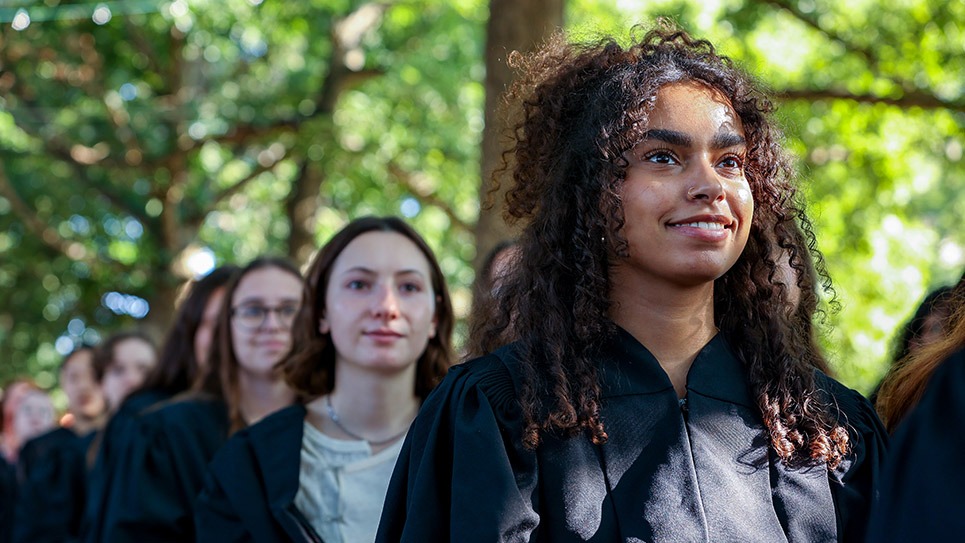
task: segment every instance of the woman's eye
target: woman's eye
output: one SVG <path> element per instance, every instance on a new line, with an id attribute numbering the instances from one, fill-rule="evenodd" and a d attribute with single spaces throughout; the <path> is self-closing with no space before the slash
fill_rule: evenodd
<path id="1" fill-rule="evenodd" d="M 660 164 L 676 164 L 677 161 L 673 155 L 666 151 L 655 151 L 650 153 L 649 153 L 643 157 L 644 161 Z"/>
<path id="2" fill-rule="evenodd" d="M 367 287 L 365 282 L 361 280 L 352 280 L 347 283 L 347 288 L 351 290 L 361 290 Z"/>
<path id="3" fill-rule="evenodd" d="M 422 290 L 421 286 L 415 283 L 405 283 L 400 287 L 403 292 L 410 293 L 420 292 Z"/>
<path id="4" fill-rule="evenodd" d="M 733 156 L 729 157 L 726 157 L 719 162 L 719 165 L 722 167 L 732 169 L 741 169 L 743 165 L 742 160 L 738 157 Z"/>

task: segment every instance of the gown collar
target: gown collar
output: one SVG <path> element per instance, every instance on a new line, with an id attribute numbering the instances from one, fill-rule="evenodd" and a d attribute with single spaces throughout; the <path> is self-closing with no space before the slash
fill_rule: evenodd
<path id="1" fill-rule="evenodd" d="M 603 398 L 627 395 L 673 392 L 673 386 L 668 376 L 652 353 L 627 331 L 617 326 L 616 336 L 603 351 L 599 367 Z M 755 406 L 750 390 L 743 365 L 736 357 L 724 334 L 718 333 L 699 351 L 688 373 L 686 386 L 688 393 L 693 392 L 727 402 L 751 407 Z"/>

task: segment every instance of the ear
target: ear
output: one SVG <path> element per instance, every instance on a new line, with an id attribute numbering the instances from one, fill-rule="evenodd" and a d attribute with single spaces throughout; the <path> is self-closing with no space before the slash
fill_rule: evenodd
<path id="1" fill-rule="evenodd" d="M 438 312 L 435 312 L 431 321 L 430 326 L 428 337 L 430 340 L 436 337 L 438 322 Z M 440 301 L 440 299 L 437 295 L 436 303 L 436 307 L 438 310 L 438 304 Z"/>
<path id="2" fill-rule="evenodd" d="M 321 334 L 325 335 L 329 333 L 331 329 L 330 325 L 324 317 L 319 319 L 319 324 L 318 329 Z"/>

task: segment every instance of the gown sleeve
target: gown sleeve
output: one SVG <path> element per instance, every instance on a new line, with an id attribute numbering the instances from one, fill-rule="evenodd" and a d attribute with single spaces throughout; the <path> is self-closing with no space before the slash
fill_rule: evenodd
<path id="1" fill-rule="evenodd" d="M 211 416 L 213 410 L 185 402 L 171 405 L 142 419 L 138 444 L 134 449 L 129 473 L 118 474 L 122 481 L 115 511 L 106 520 L 105 541 L 109 543 L 134 541 L 143 542 L 194 541 L 193 507 L 195 498 L 202 486 L 207 465 L 225 439 L 223 421 Z"/>
<path id="2" fill-rule="evenodd" d="M 86 478 L 85 449 L 83 445 L 89 442 L 65 429 L 59 429 L 27 442 L 21 452 L 18 466 L 20 470 L 18 499 L 16 503 L 13 542 L 18 543 L 38 543 L 71 541 L 78 537 L 84 501 Z"/>
<path id="3" fill-rule="evenodd" d="M 405 441 L 389 486 L 376 542 L 526 542 L 536 539 L 539 523 L 537 496 L 537 466 L 535 453 L 520 445 L 522 421 L 511 374 L 499 358 L 490 356 L 453 367 L 443 381 L 426 400 Z"/>
<path id="4" fill-rule="evenodd" d="M 194 507 L 195 521 L 195 533 L 197 541 L 217 541 L 225 543 L 253 543 L 254 539 L 245 528 L 245 523 L 233 506 L 231 501 L 213 473 L 209 471 L 206 477 L 202 490 L 198 496 Z"/>
<path id="5" fill-rule="evenodd" d="M 899 425 L 892 440 L 892 447 L 885 465 L 881 499 L 873 510 L 868 543 L 883 543 L 917 541 L 960 541 L 965 533 L 965 427 L 965 349 L 952 355 L 936 370 L 920 402 Z"/>
<path id="6" fill-rule="evenodd" d="M 859 393 L 828 379 L 831 383 L 832 394 L 839 414 L 839 422 L 849 430 L 851 452 L 831 475 L 831 491 L 835 504 L 838 522 L 838 541 L 860 542 L 865 540 L 871 508 L 878 499 L 881 490 L 882 470 L 888 446 L 888 434 L 869 401 Z"/>

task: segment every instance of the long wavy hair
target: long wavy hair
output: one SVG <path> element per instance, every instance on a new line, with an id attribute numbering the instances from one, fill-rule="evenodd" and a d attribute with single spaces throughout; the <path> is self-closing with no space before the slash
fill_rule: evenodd
<path id="1" fill-rule="evenodd" d="M 231 309 L 234 295 L 242 279 L 253 271 L 269 268 L 273 268 L 289 273 L 302 282 L 302 275 L 292 262 L 284 258 L 272 257 L 261 257 L 255 259 L 242 268 L 234 272 L 225 287 L 225 291 L 216 327 L 213 333 L 208 363 L 203 375 L 195 385 L 192 391 L 224 402 L 227 407 L 229 420 L 229 435 L 245 427 L 246 423 L 243 418 L 240 407 L 242 389 L 239 380 L 239 362 L 234 351 L 231 318 Z"/>
<path id="2" fill-rule="evenodd" d="M 293 325 L 293 341 L 297 348 L 281 364 L 286 380 L 290 386 L 304 397 L 313 398 L 331 392 L 335 383 L 335 348 L 329 333 L 322 334 L 319 329 L 319 323 L 325 312 L 327 288 L 335 261 L 347 246 L 360 235 L 371 232 L 395 232 L 412 241 L 428 260 L 431 277 L 431 284 L 436 300 L 436 334 L 429 341 L 416 366 L 415 394 L 422 400 L 439 383 L 453 361 L 451 337 L 454 325 L 454 315 L 444 276 L 432 250 L 420 235 L 408 224 L 396 217 L 362 217 L 352 221 L 334 236 L 316 255 L 306 273 L 304 300 Z"/>
<path id="3" fill-rule="evenodd" d="M 515 340 L 524 363 L 520 401 L 525 422 L 523 444 L 535 449 L 544 433 L 572 436 L 586 431 L 596 444 L 608 439 L 600 413 L 600 390 L 594 356 L 617 332 L 609 316 L 611 258 L 627 258 L 630 249 L 622 231 L 625 220 L 620 192 L 629 166 L 624 155 L 642 140 L 659 88 L 676 83 L 697 83 L 726 96 L 742 123 L 748 147 L 744 173 L 753 193 L 755 209 L 746 248 L 734 266 L 714 283 L 715 323 L 729 339 L 744 367 L 774 451 L 788 466 L 826 465 L 833 470 L 848 451 L 848 433 L 816 384 L 815 370 L 828 367 L 810 332 L 821 287 L 834 296 L 795 186 L 792 162 L 782 146 L 782 135 L 771 119 L 774 107 L 752 80 L 709 44 L 663 23 L 626 49 L 611 39 L 583 45 L 569 44 L 559 35 L 532 56 L 512 55 L 511 62 L 522 74 L 508 94 L 508 114 L 513 121 L 510 146 L 495 177 L 512 174 L 504 208 L 507 221 L 524 223 L 515 271 L 509 274 L 491 318 L 475 324 L 470 333 L 477 351 L 487 352 Z M 788 266 L 801 298 L 796 308 L 791 300 Z"/>
<path id="4" fill-rule="evenodd" d="M 954 352 L 965 347 L 965 277 L 950 293 L 946 293 L 945 306 L 949 313 L 943 327 L 946 332 L 940 340 L 922 347 L 917 351 L 898 361 L 882 382 L 878 395 L 876 407 L 881 418 L 889 432 L 894 432 L 898 425 L 920 400 L 932 375 L 939 366 Z"/>
<path id="5" fill-rule="evenodd" d="M 194 347 L 196 334 L 201 324 L 208 301 L 214 292 L 226 285 L 231 276 L 238 268 L 232 265 L 226 265 L 214 269 L 203 277 L 187 284 L 185 294 L 162 346 L 157 365 L 148 376 L 140 391 L 152 390 L 174 395 L 188 390 L 202 375 L 202 364 L 197 358 Z"/>

